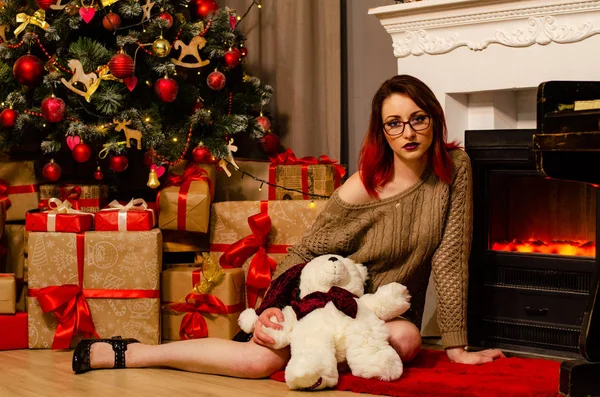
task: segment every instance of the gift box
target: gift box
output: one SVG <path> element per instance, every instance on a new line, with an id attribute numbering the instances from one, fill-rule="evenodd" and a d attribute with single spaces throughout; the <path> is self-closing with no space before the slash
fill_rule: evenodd
<path id="1" fill-rule="evenodd" d="M 26 214 L 26 220 L 25 229 L 29 232 L 39 232 L 43 231 L 54 232 L 65 232 L 74 233 L 86 231 L 93 229 L 94 219 L 93 214 L 72 209 L 70 201 L 61 202 L 59 199 L 51 198 L 50 203 L 52 209 L 45 211 L 34 210 L 30 211 Z"/>
<path id="2" fill-rule="evenodd" d="M 11 205 L 7 212 L 7 216 L 6 220 L 11 221 L 20 220 L 24 220 L 26 212 L 38 207 L 39 199 L 39 194 L 38 181 L 35 174 L 34 165 L 34 161 L 15 161 L 13 162 L 2 162 L 0 166 L 0 197 L 7 197 L 11 200 Z"/>
<path id="3" fill-rule="evenodd" d="M 160 304 L 159 275 L 162 263 L 162 245 L 160 229 L 143 232 L 93 232 L 77 233 L 29 232 L 29 288 L 27 302 L 29 318 L 29 348 L 63 348 L 74 347 L 80 337 L 95 337 L 107 338 L 119 335 L 125 338 L 135 338 L 145 344 L 158 344 L 160 339 Z"/>
<path id="4" fill-rule="evenodd" d="M 246 201 L 213 203 L 211 211 L 210 240 L 210 259 L 225 268 L 242 267 L 245 273 L 246 294 L 248 307 L 256 307 L 269 284 L 277 263 L 285 256 L 289 247 L 300 242 L 303 236 L 313 224 L 316 218 L 326 205 L 326 201 L 318 200 L 310 204 L 306 201 L 282 200 L 278 201 Z"/>
<path id="5" fill-rule="evenodd" d="M 4 229 L 6 221 L 8 208 L 10 207 L 11 203 L 8 197 L 0 197 L 0 239 L 1 239 L 4 233 Z M 0 246 L 0 256 L 2 256 L 5 252 L 5 247 Z"/>
<path id="6" fill-rule="evenodd" d="M 184 171 L 180 173 L 182 165 L 172 170 L 166 180 L 165 186 L 159 193 L 157 197 L 157 205 L 159 209 L 159 228 L 163 229 L 207 233 L 209 224 L 210 206 L 212 200 L 215 181 L 215 168 L 211 165 L 200 166 L 194 163 L 186 164 Z"/>
<path id="7" fill-rule="evenodd" d="M 0 276 L 0 314 L 15 314 L 16 296 L 16 283 L 15 279 L 14 274 L 6 274 L 2 273 Z"/>
<path id="8" fill-rule="evenodd" d="M 147 231 L 152 229 L 156 225 L 155 216 L 155 211 L 147 206 L 149 205 L 142 199 L 133 199 L 124 205 L 115 200 L 109 204 L 108 208 L 103 209 L 95 214 L 95 231 Z"/>
<path id="9" fill-rule="evenodd" d="M 244 272 L 240 268 L 223 270 L 224 274 L 221 280 L 206 293 L 200 294 L 195 287 L 200 285 L 204 277 L 201 267 L 174 266 L 162 272 L 162 301 L 163 305 L 162 324 L 162 335 L 164 340 L 196 339 L 206 337 L 215 337 L 227 339 L 232 339 L 240 330 L 237 320 L 241 311 L 245 309 L 244 300 Z"/>
<path id="10" fill-rule="evenodd" d="M 19 294 L 22 283 L 27 280 L 27 275 L 25 271 L 24 260 L 24 253 L 25 231 L 24 225 L 12 224 L 6 224 L 4 236 L 2 240 L 2 245 L 7 249 L 4 258 L 0 258 L 1 263 L 4 264 L 0 267 L 4 273 L 13 273 L 17 281 L 17 294 Z"/>
<path id="11" fill-rule="evenodd" d="M 0 350 L 27 349 L 28 347 L 28 317 L 27 313 L 21 312 L 16 312 L 15 314 L 9 315 L 0 315 Z"/>
<path id="12" fill-rule="evenodd" d="M 98 185 L 78 184 L 44 184 L 40 186 L 40 200 L 38 208 L 43 211 L 49 209 L 49 199 L 53 198 L 57 198 L 63 201 L 68 200 L 72 205 L 75 210 L 90 213 L 94 213 L 105 207 L 108 202 L 108 185 L 102 184 Z"/>
<path id="13" fill-rule="evenodd" d="M 345 168 L 337 163 L 337 160 L 330 159 L 328 156 L 323 155 L 318 158 L 312 157 L 297 158 L 289 148 L 286 152 L 282 153 L 275 157 L 271 158 L 271 163 L 269 167 L 269 182 L 278 186 L 269 185 L 269 200 L 305 200 L 315 198 L 309 194 L 321 196 L 324 198 L 330 197 L 333 193 L 341 184 L 341 180 L 345 176 L 346 172 Z"/>

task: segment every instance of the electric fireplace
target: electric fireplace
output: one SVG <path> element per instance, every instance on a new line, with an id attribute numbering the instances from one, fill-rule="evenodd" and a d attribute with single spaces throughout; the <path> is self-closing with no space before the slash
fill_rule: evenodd
<path id="1" fill-rule="evenodd" d="M 474 226 L 472 252 L 470 263 L 469 318 L 469 344 L 475 346 L 508 348 L 513 350 L 573 356 L 578 350 L 580 332 L 595 270 L 596 252 L 596 237 L 599 223 L 597 215 L 598 189 L 590 184 L 545 178 L 536 171 L 536 163 L 532 145 L 535 129 L 516 130 L 470 130 L 465 133 L 466 150 L 471 159 L 473 171 L 474 201 Z"/>

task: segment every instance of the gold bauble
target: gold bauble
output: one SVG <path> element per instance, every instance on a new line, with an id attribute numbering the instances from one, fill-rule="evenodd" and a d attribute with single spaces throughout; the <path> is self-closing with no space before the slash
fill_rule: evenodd
<path id="1" fill-rule="evenodd" d="M 170 53 L 171 47 L 170 42 L 165 39 L 162 36 L 153 42 L 152 49 L 154 55 L 160 57 L 165 57 Z"/>

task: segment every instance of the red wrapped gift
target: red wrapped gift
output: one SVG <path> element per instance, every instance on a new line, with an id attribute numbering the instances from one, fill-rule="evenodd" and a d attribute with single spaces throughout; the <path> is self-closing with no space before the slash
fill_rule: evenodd
<path id="1" fill-rule="evenodd" d="M 70 184 L 55 185 L 51 184 L 45 184 L 39 186 L 40 194 L 38 209 L 43 210 L 49 210 L 49 198 L 58 198 L 62 201 L 68 200 L 72 205 L 74 209 L 90 213 L 95 213 L 105 206 L 108 201 L 108 185 L 88 185 L 84 184 L 80 185 Z"/>
<path id="2" fill-rule="evenodd" d="M 18 312 L 13 315 L 0 315 L 0 350 L 27 349 L 28 347 L 28 317 L 27 313 L 22 312 Z"/>
<path id="3" fill-rule="evenodd" d="M 49 204 L 52 209 L 44 212 L 31 211 L 26 214 L 26 230 L 38 232 L 64 232 L 75 233 L 92 230 L 94 218 L 92 214 L 74 210 L 70 202 L 53 198 L 49 200 Z"/>
<path id="4" fill-rule="evenodd" d="M 152 229 L 156 223 L 154 210 L 149 208 L 148 204 L 142 199 L 133 199 L 124 205 L 115 200 L 110 203 L 108 208 L 103 209 L 95 214 L 95 231 L 147 231 Z"/>

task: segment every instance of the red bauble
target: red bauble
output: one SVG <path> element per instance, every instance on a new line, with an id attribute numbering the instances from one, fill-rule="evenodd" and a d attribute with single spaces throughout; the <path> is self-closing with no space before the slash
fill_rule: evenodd
<path id="1" fill-rule="evenodd" d="M 108 64 L 110 72 L 114 76 L 118 78 L 124 78 L 132 76 L 134 71 L 134 62 L 132 58 L 128 55 L 124 53 L 118 53 L 112 57 Z"/>
<path id="2" fill-rule="evenodd" d="M 53 95 L 46 98 L 42 101 L 41 107 L 42 113 L 45 119 L 49 122 L 55 123 L 59 122 L 63 120 L 65 115 L 66 105 L 64 101 L 60 98 L 54 97 Z"/>
<path id="3" fill-rule="evenodd" d="M 218 71 L 213 71 L 208 75 L 207 80 L 207 84 L 211 89 L 216 90 L 220 90 L 224 87 L 226 83 L 226 79 L 224 74 Z"/>
<path id="4" fill-rule="evenodd" d="M 190 4 L 190 8 L 195 16 L 204 19 L 211 13 L 215 11 L 219 8 L 217 4 L 214 0 L 192 0 Z"/>
<path id="5" fill-rule="evenodd" d="M 83 143 L 79 143 L 73 147 L 72 154 L 74 160 L 78 162 L 83 163 L 88 161 L 91 155 L 91 150 L 89 146 L 87 144 Z"/>
<path id="6" fill-rule="evenodd" d="M 230 68 L 234 68 L 238 66 L 240 64 L 242 55 L 241 54 L 240 50 L 236 48 L 232 48 L 224 54 L 224 63 L 226 67 Z"/>
<path id="7" fill-rule="evenodd" d="M 120 27 L 121 23 L 121 19 L 119 15 L 115 13 L 111 12 L 104 16 L 104 17 L 102 21 L 103 27 L 107 30 L 111 32 L 115 31 Z"/>
<path id="8" fill-rule="evenodd" d="M 192 113 L 196 113 L 199 110 L 204 108 L 204 104 L 199 100 L 197 101 L 196 101 L 192 109 Z"/>
<path id="9" fill-rule="evenodd" d="M 109 162 L 109 166 L 113 171 L 118 172 L 122 172 L 126 170 L 128 166 L 128 160 L 127 156 L 123 155 L 115 155 L 110 158 Z"/>
<path id="10" fill-rule="evenodd" d="M 102 180 L 104 176 L 103 171 L 102 173 L 101 168 L 102 167 L 98 166 L 96 171 L 94 173 L 94 178 L 97 180 Z"/>
<path id="11" fill-rule="evenodd" d="M 178 87 L 177 82 L 173 79 L 167 77 L 156 80 L 154 88 L 157 95 L 161 100 L 161 101 L 169 103 L 175 101 L 178 91 Z"/>
<path id="12" fill-rule="evenodd" d="M 44 65 L 40 59 L 33 55 L 28 54 L 22 56 L 14 63 L 13 70 L 13 74 L 16 80 L 21 84 L 28 86 L 32 86 L 38 84 L 42 78 L 44 69 Z"/>
<path id="13" fill-rule="evenodd" d="M 148 167 L 152 167 L 150 166 L 154 163 L 153 158 L 154 154 L 153 150 L 150 149 L 144 154 L 143 159 L 143 163 Z"/>
<path id="14" fill-rule="evenodd" d="M 61 176 L 61 168 L 58 164 L 53 161 L 55 160 L 52 160 L 44 166 L 42 172 L 43 177 L 47 180 L 51 182 L 56 182 Z"/>
<path id="15" fill-rule="evenodd" d="M 197 147 L 193 149 L 192 154 L 193 162 L 198 163 L 204 163 L 204 164 L 213 162 L 211 161 L 212 157 L 213 157 L 209 150 L 206 146 L 197 146 Z"/>
<path id="16" fill-rule="evenodd" d="M 52 4 L 53 6 L 56 2 L 56 0 L 36 0 L 36 5 L 37 3 L 38 7 L 46 11 L 47 10 L 49 9 Z"/>
<path id="17" fill-rule="evenodd" d="M 0 114 L 0 122 L 4 127 L 8 128 L 12 128 L 15 124 L 16 120 L 18 116 L 18 112 L 11 108 L 3 110 Z"/>
<path id="18" fill-rule="evenodd" d="M 260 116 L 256 118 L 256 122 L 260 125 L 265 132 L 267 132 L 271 129 L 271 125 L 270 121 L 267 117 L 260 115 L 262 116 Z"/>
<path id="19" fill-rule="evenodd" d="M 273 133 L 266 133 L 260 140 L 260 144 L 262 149 L 266 154 L 271 155 L 277 154 L 279 149 L 280 143 L 279 137 Z"/>
<path id="20" fill-rule="evenodd" d="M 165 20 L 168 23 L 166 27 L 168 29 L 172 27 L 173 23 L 173 17 L 170 13 L 166 12 L 161 12 L 158 16 L 158 18 Z"/>
<path id="21" fill-rule="evenodd" d="M 246 47 L 241 47 L 240 52 L 240 53 L 242 57 L 246 57 L 247 56 L 247 52 L 248 52 Z"/>

